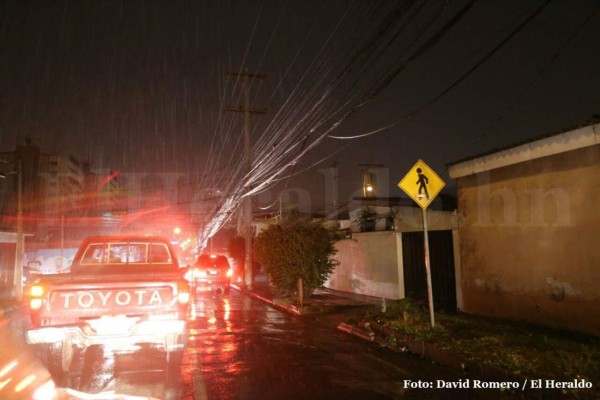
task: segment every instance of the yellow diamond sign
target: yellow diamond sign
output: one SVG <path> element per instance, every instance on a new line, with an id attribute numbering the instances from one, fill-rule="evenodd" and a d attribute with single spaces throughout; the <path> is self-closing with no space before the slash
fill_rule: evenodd
<path id="1" fill-rule="evenodd" d="M 426 209 L 433 200 L 445 185 L 444 181 L 426 164 L 422 160 L 418 160 L 417 162 L 406 175 L 398 184 L 399 188 L 408 194 L 421 208 Z"/>

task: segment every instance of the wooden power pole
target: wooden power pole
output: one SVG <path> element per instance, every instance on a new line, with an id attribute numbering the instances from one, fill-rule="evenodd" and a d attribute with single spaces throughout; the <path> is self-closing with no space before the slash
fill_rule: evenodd
<path id="1" fill-rule="evenodd" d="M 237 76 L 242 79 L 244 102 L 243 106 L 239 107 L 228 106 L 228 111 L 240 112 L 244 112 L 244 143 L 245 165 L 248 176 L 252 169 L 251 149 L 249 131 L 249 119 L 251 114 L 262 114 L 266 113 L 266 109 L 251 109 L 249 102 L 249 84 L 252 79 L 265 79 L 264 75 L 253 73 L 249 73 L 246 68 L 243 72 L 229 72 L 228 75 Z M 252 202 L 250 196 L 245 196 L 243 204 L 243 211 L 245 239 L 244 285 L 248 289 L 252 288 L 253 275 L 252 272 L 253 259 L 252 254 L 252 238 L 253 234 L 252 227 Z"/>

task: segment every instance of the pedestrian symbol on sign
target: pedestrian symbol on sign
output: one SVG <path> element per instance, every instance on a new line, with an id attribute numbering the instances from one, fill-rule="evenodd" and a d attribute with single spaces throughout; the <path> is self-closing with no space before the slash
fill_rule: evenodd
<path id="1" fill-rule="evenodd" d="M 417 168 L 418 179 L 416 183 L 418 186 L 419 184 L 418 193 L 418 197 L 421 198 L 429 199 L 429 194 L 427 189 L 427 185 L 429 182 L 427 176 L 422 173 L 422 169 L 421 168 Z"/>
<path id="2" fill-rule="evenodd" d="M 429 205 L 436 197 L 444 186 L 445 185 L 442 179 L 426 164 L 421 160 L 418 161 L 397 185 L 406 193 L 421 207 L 426 209 Z"/>

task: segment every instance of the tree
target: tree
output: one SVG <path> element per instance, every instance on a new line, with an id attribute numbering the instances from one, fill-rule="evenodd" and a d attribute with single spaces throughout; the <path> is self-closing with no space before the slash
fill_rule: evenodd
<path id="1" fill-rule="evenodd" d="M 296 290 L 298 279 L 302 278 L 306 295 L 316 288 L 322 286 L 339 262 L 332 258 L 338 251 L 333 245 L 339 238 L 337 227 L 326 227 L 321 221 L 312 221 L 291 216 L 279 223 L 272 225 L 258 235 L 254 245 L 254 253 L 256 258 L 261 264 L 272 285 L 282 293 L 291 293 Z"/>

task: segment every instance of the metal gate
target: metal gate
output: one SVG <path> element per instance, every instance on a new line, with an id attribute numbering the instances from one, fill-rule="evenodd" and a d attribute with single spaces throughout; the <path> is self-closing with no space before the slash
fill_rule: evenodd
<path id="1" fill-rule="evenodd" d="M 443 231 L 428 231 L 430 254 L 430 259 L 434 305 L 436 309 L 442 309 L 449 312 L 455 312 L 457 308 L 454 263 L 452 230 Z M 427 304 L 427 288 L 424 255 L 424 232 L 402 232 L 403 263 L 405 294 L 407 298 L 423 301 Z"/>

